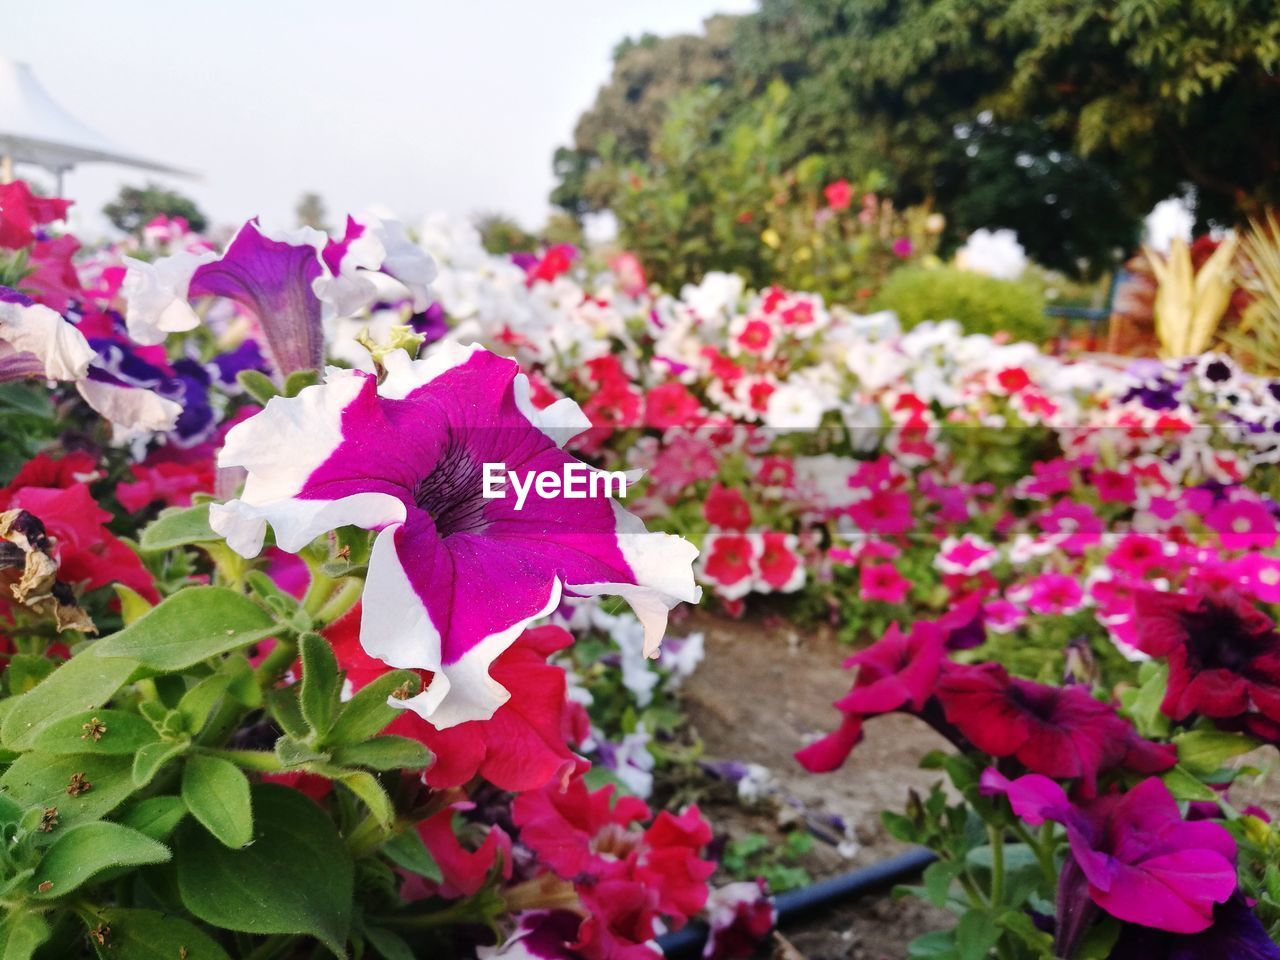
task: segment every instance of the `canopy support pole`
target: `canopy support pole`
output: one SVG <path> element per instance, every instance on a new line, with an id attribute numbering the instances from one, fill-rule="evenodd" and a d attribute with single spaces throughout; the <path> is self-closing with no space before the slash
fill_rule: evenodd
<path id="1" fill-rule="evenodd" d="M 13 181 L 13 157 L 7 150 L 4 154 L 0 155 L 0 184 L 7 184 Z"/>

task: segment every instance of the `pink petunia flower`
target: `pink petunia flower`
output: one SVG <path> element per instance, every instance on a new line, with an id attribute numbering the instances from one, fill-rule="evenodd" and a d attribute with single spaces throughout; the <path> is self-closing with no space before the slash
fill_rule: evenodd
<path id="1" fill-rule="evenodd" d="M 860 570 L 859 591 L 860 598 L 866 601 L 877 601 L 892 604 L 898 604 L 904 601 L 911 587 L 911 582 L 900 574 L 895 567 L 887 563 L 865 563 Z"/>
<path id="2" fill-rule="evenodd" d="M 1071 852 L 1059 882 L 1059 925 L 1070 928 L 1065 912 L 1079 909 L 1078 898 L 1085 896 L 1110 915 L 1125 921 L 1177 933 L 1194 933 L 1208 928 L 1213 922 L 1214 905 L 1224 903 L 1236 889 L 1235 843 L 1228 831 L 1217 822 L 1184 822 L 1173 797 L 1161 780 L 1149 778 L 1123 794 L 1110 794 L 1082 804 L 1073 804 L 1059 785 L 1044 776 L 1029 775 L 1010 780 L 990 768 L 981 777 L 981 790 L 988 795 L 1005 794 L 1017 816 L 1034 827 L 1050 819 L 1066 827 Z M 1070 956 L 1070 949 L 1057 955 Z"/>
<path id="3" fill-rule="evenodd" d="M 591 473 L 559 446 L 588 425 L 577 405 L 565 399 L 540 412 L 529 401 L 529 387 L 514 361 L 447 342 L 431 358 L 413 361 L 401 350 L 387 356 L 384 381 L 353 371 L 332 371 L 324 384 L 306 388 L 294 398 L 273 398 L 263 411 L 229 431 L 218 466 L 244 466 L 248 474 L 242 498 L 211 508 L 211 523 L 237 552 L 252 557 L 261 550 L 268 522 L 281 549 L 296 553 L 324 532 L 349 524 L 377 531 L 364 590 L 360 643 L 369 654 L 393 666 L 432 671 L 435 679 L 421 694 L 397 704 L 414 710 L 440 728 L 489 717 L 511 694 L 489 675 L 489 666 L 532 621 L 555 610 L 563 594 L 586 596 L 613 594 L 628 599 L 644 625 L 648 651 L 657 651 L 671 606 L 699 598 L 691 570 L 696 549 L 678 537 L 652 533 L 607 496 L 563 497 L 541 482 L 548 474 Z M 484 464 L 499 464 L 513 480 L 492 491 Z M 512 492 L 519 481 L 525 483 L 526 499 Z"/>

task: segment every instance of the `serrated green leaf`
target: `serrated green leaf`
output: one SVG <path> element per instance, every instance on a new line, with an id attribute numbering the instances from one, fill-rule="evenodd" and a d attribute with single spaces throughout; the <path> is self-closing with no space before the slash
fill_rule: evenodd
<path id="1" fill-rule="evenodd" d="M 146 744 L 157 741 L 158 736 L 153 726 L 138 714 L 120 710 L 103 708 L 87 711 L 63 718 L 43 728 L 34 740 L 33 749 L 52 755 L 88 754 L 105 755 L 131 755 Z"/>
<path id="2" fill-rule="evenodd" d="M 253 822 L 249 783 L 243 772 L 231 762 L 217 757 L 197 754 L 189 758 L 184 769 L 181 785 L 181 796 L 191 814 L 223 844 L 234 849 L 242 847 L 251 841 L 253 834 Z"/>
<path id="3" fill-rule="evenodd" d="M 343 956 L 351 919 L 354 866 L 331 819 L 313 802 L 297 791 L 269 783 L 253 787 L 254 841 L 241 850 L 229 850 L 198 825 L 187 821 L 176 834 L 176 873 L 183 904 L 199 919 L 220 928 L 258 934 L 304 934 L 316 937 L 337 956 Z"/>
<path id="4" fill-rule="evenodd" d="M 138 831 L 154 840 L 165 842 L 188 812 L 185 804 L 180 797 L 169 795 L 160 795 L 142 799 L 132 803 L 119 814 L 118 822 Z"/>
<path id="5" fill-rule="evenodd" d="M 169 848 L 137 831 L 116 823 L 100 821 L 78 825 L 60 833 L 46 851 L 36 867 L 28 895 L 38 900 L 58 898 L 70 893 L 102 872 L 116 867 L 148 865 L 168 861 L 171 855 Z"/>
<path id="6" fill-rule="evenodd" d="M 400 711 L 386 704 L 394 692 L 408 685 L 406 689 L 410 695 L 416 693 L 420 685 L 420 681 L 416 674 L 401 669 L 383 675 L 362 688 L 345 704 L 327 739 L 331 744 L 348 744 L 361 743 L 379 733 L 399 715 Z"/>
<path id="7" fill-rule="evenodd" d="M 180 918 L 145 909 L 108 908 L 101 913 L 102 922 L 109 932 L 104 943 L 99 944 L 94 938 L 90 938 L 98 956 L 104 960 L 208 960 L 229 960 L 227 953 L 211 938 L 196 926 Z"/>
<path id="8" fill-rule="evenodd" d="M 29 749 L 37 735 L 51 724 L 66 717 L 99 707 L 105 703 L 123 686 L 138 667 L 138 662 L 131 659 L 97 655 L 99 643 L 65 662 L 34 688 L 17 699 L 5 716 L 0 732 L 0 740 L 8 747 L 18 750 Z"/>
<path id="9" fill-rule="evenodd" d="M 394 770 L 421 770 L 429 766 L 434 760 L 431 751 L 418 741 L 395 735 L 377 736 L 363 743 L 338 747 L 333 753 L 333 763 L 345 766 L 361 766 L 381 771 Z"/>
<path id="10" fill-rule="evenodd" d="M 163 672 L 173 672 L 186 669 L 208 659 L 266 638 L 279 629 L 272 617 L 251 600 L 226 588 L 206 586 L 184 589 L 172 595 L 136 622 L 96 644 L 95 651 L 99 657 L 128 657 L 152 669 Z"/>
<path id="11" fill-rule="evenodd" d="M 309 726 L 322 740 L 332 727 L 339 708 L 342 678 L 336 659 L 330 646 L 324 638 L 314 633 L 306 633 L 300 639 L 299 647 L 302 664 L 300 703 L 301 711 Z"/>

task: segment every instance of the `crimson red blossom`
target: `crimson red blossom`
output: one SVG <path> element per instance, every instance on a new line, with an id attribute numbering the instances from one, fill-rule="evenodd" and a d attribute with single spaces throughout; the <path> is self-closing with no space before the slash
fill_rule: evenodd
<path id="1" fill-rule="evenodd" d="M 591 792 L 579 776 L 563 788 L 553 785 L 518 795 L 512 805 L 512 818 L 520 830 L 519 840 L 558 876 L 572 883 L 586 915 L 574 948 L 589 958 L 623 958 L 656 936 L 660 916 L 672 928 L 678 928 L 707 904 L 707 880 L 716 867 L 698 854 L 712 840 L 711 828 L 694 805 L 678 815 L 662 810 L 646 829 L 640 824 L 651 816 L 648 806 L 636 797 L 615 797 L 612 785 Z"/>
<path id="2" fill-rule="evenodd" d="M 1002 665 L 988 663 L 970 666 L 947 663 L 939 679 L 936 690 L 946 718 L 974 747 L 994 757 L 1013 757 L 1029 771 L 1057 778 L 1079 778 L 1085 796 L 1094 795 L 1098 775 L 1117 766 L 1148 774 L 1171 768 L 1177 760 L 1174 746 L 1153 743 L 1138 736 L 1133 727 L 1110 706 L 1095 699 L 1083 687 L 1058 687 L 1010 677 Z"/>
<path id="3" fill-rule="evenodd" d="M 704 516 L 711 525 L 726 530 L 745 531 L 750 527 L 752 518 L 750 506 L 741 491 L 735 488 L 729 488 L 716 481 L 712 486 L 704 502 L 703 510 Z"/>
<path id="4" fill-rule="evenodd" d="M 1146 589 L 1135 596 L 1136 646 L 1150 656 L 1167 659 L 1170 674 L 1161 710 L 1172 719 L 1180 721 L 1197 714 L 1219 719 L 1242 719 L 1249 728 L 1263 735 L 1273 736 L 1280 724 L 1280 635 L 1271 619 L 1235 593 L 1204 590 L 1175 595 Z"/>
<path id="5" fill-rule="evenodd" d="M 26 182 L 18 180 L 0 186 L 0 248 L 21 249 L 32 245 L 36 241 L 35 228 L 65 218 L 72 201 L 61 199 L 35 197 Z"/>

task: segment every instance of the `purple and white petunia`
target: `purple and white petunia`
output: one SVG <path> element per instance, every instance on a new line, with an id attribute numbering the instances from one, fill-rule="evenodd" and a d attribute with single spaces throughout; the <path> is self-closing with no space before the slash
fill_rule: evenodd
<path id="1" fill-rule="evenodd" d="M 330 242 L 324 233 L 310 228 L 281 232 L 266 231 L 255 218 L 244 224 L 221 255 L 211 253 L 181 253 L 149 263 L 126 259 L 128 270 L 122 289 L 128 303 L 126 318 L 131 338 L 145 345 L 161 343 L 169 333 L 188 331 L 198 326 L 201 320 L 192 303 L 203 298 L 222 298 L 236 303 L 258 322 L 275 372 L 282 379 L 299 370 L 319 370 L 323 363 L 326 324 L 359 311 L 377 299 L 379 288 L 369 277 L 382 273 L 402 283 L 421 310 L 427 305 L 427 287 L 435 275 L 435 265 L 423 251 L 411 243 L 398 223 L 367 217 L 360 221 L 350 220 L 343 241 Z"/>
<path id="2" fill-rule="evenodd" d="M 7 287 L 0 287 L 0 382 L 31 378 L 75 383 L 77 390 L 89 405 L 114 425 L 116 439 L 123 442 L 143 433 L 167 430 L 174 425 L 183 409 L 179 404 L 125 378 L 111 368 L 110 357 L 90 343 L 73 324 L 53 310 Z"/>
<path id="3" fill-rule="evenodd" d="M 78 329 L 53 310 L 10 288 L 0 286 L 0 382 L 34 377 L 52 380 L 77 380 L 84 377 L 95 353 Z"/>
<path id="4" fill-rule="evenodd" d="M 281 549 L 297 552 L 321 534 L 347 524 L 377 530 L 364 591 L 361 643 L 369 654 L 395 667 L 429 670 L 436 675 L 426 691 L 400 702 L 442 728 L 491 716 L 510 694 L 489 676 L 489 666 L 531 622 L 554 611 L 565 596 L 618 595 L 628 600 L 644 627 L 647 654 L 656 654 L 672 606 L 700 598 L 691 570 L 697 549 L 680 537 L 646 531 L 642 523 L 607 496 L 564 498 L 527 485 L 528 499 L 484 496 L 484 464 L 501 464 L 522 485 L 547 472 L 592 471 L 560 448 L 590 425 L 578 406 L 566 398 L 541 411 L 531 404 L 529 383 L 510 359 L 447 341 L 422 360 L 397 350 L 385 357 L 386 378 L 331 368 L 324 383 L 304 389 L 295 398 L 273 398 L 261 413 L 230 430 L 218 465 L 247 469 L 242 498 L 212 508 L 211 523 L 237 552 L 250 557 L 261 551 L 268 522 Z"/>

